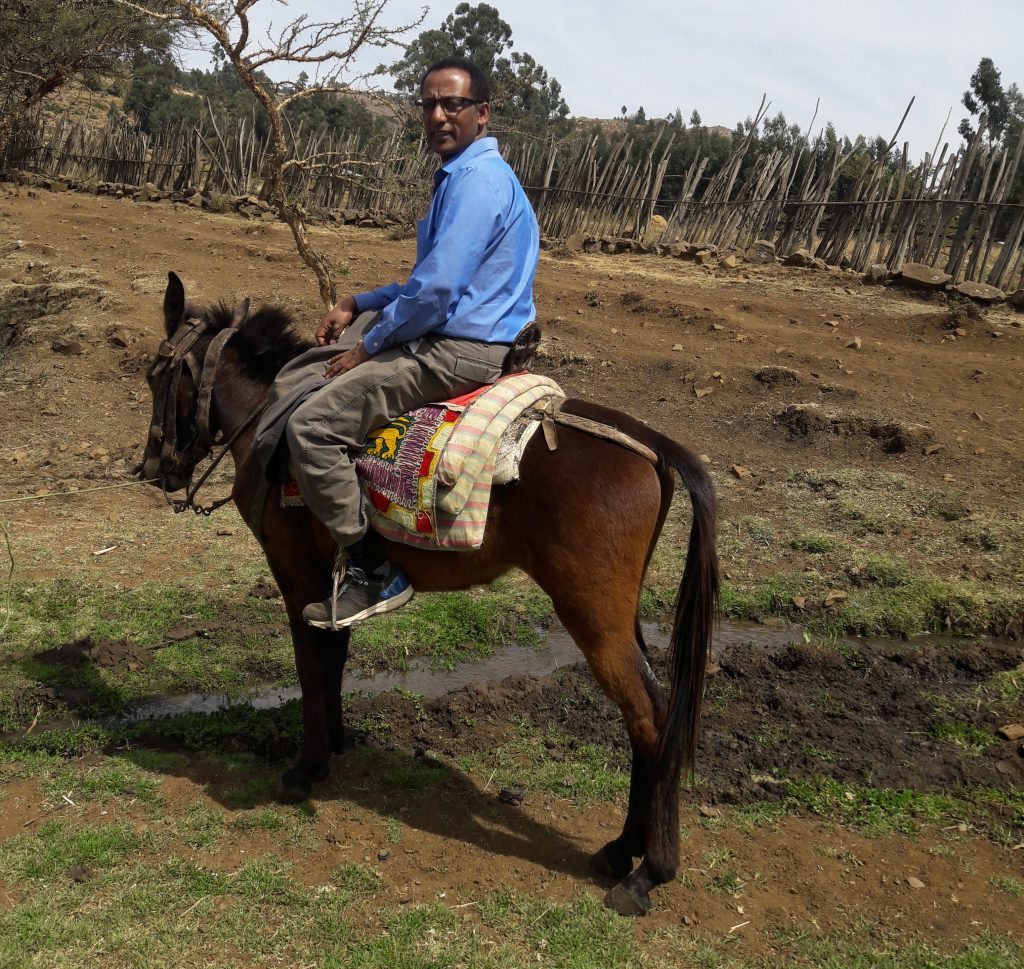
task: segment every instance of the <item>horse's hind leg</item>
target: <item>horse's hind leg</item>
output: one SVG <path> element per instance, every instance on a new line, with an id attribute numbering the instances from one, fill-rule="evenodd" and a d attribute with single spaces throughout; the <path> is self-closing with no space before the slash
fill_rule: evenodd
<path id="1" fill-rule="evenodd" d="M 623 713 L 633 752 L 629 805 L 622 835 L 605 845 L 592 859 L 599 872 L 624 879 L 610 891 L 605 901 L 615 910 L 628 915 L 646 914 L 650 907 L 649 890 L 673 879 L 679 862 L 678 801 L 678 767 L 673 777 L 666 777 L 658 753 L 658 740 L 664 724 L 666 705 L 662 691 L 637 640 L 635 629 L 635 603 L 622 604 L 617 610 L 613 597 L 605 598 L 601 607 L 597 596 L 575 608 L 555 600 L 559 616 L 583 652 L 602 689 Z M 639 867 L 631 871 L 633 857 L 643 857 Z"/>
<path id="2" fill-rule="evenodd" d="M 617 879 L 623 878 L 633 870 L 633 858 L 642 856 L 646 842 L 647 826 L 647 803 L 650 796 L 650 771 L 645 759 L 635 743 L 631 741 L 632 755 L 628 809 L 622 832 L 618 837 L 605 844 L 591 859 L 591 864 L 600 874 Z"/>

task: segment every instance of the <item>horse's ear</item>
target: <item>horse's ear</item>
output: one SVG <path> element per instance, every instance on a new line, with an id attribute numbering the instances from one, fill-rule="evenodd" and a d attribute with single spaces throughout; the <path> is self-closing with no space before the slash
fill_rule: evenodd
<path id="1" fill-rule="evenodd" d="M 164 297 L 164 311 L 165 327 L 169 336 L 184 320 L 185 307 L 185 290 L 180 278 L 173 272 L 168 272 L 168 282 Z"/>
<path id="2" fill-rule="evenodd" d="M 247 297 L 243 302 L 234 308 L 229 325 L 232 329 L 237 329 L 248 319 L 251 300 Z"/>

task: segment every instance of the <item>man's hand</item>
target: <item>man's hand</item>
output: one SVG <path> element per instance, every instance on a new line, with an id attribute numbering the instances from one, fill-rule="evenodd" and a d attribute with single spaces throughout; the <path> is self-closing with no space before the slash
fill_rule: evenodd
<path id="1" fill-rule="evenodd" d="M 323 375 L 329 380 L 353 369 L 357 366 L 371 359 L 371 355 L 366 350 L 361 340 L 355 347 L 331 358 Z"/>
<path id="2" fill-rule="evenodd" d="M 337 341 L 345 329 L 349 326 L 357 312 L 357 307 L 353 296 L 347 296 L 325 315 L 315 335 L 316 343 L 321 346 Z"/>

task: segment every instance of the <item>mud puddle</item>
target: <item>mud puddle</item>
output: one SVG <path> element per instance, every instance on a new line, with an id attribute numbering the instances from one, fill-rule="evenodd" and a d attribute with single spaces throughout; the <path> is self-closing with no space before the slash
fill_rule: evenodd
<path id="1" fill-rule="evenodd" d="M 560 668 L 583 662 L 583 656 L 565 629 L 558 623 L 543 631 L 544 645 L 536 649 L 513 644 L 499 650 L 485 660 L 457 664 L 451 670 L 436 670 L 425 660 L 415 661 L 407 671 L 378 673 L 368 677 L 346 673 L 343 683 L 344 695 L 371 697 L 397 690 L 431 700 L 480 684 L 496 683 L 515 676 L 546 677 Z M 302 697 L 298 686 L 288 688 L 270 687 L 254 691 L 241 697 L 222 694 L 187 693 L 150 699 L 126 709 L 122 719 L 130 721 L 151 720 L 189 713 L 215 713 L 241 704 L 260 710 L 273 710 Z M 802 642 L 801 628 L 773 628 L 750 623 L 724 623 L 715 633 L 708 675 L 718 674 L 722 660 L 735 649 L 772 651 Z M 925 650 L 963 648 L 963 643 L 948 637 L 928 636 L 907 642 L 845 639 L 837 643 L 838 649 L 868 654 L 915 656 Z M 663 655 L 668 647 L 670 627 L 666 624 L 647 623 L 642 625 L 645 642 L 655 657 Z M 1014 646 L 1008 642 L 998 648 L 1013 650 Z"/>

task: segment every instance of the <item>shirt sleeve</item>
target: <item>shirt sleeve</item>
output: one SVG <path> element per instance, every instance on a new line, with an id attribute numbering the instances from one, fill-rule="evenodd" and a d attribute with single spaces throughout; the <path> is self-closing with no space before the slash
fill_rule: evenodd
<path id="1" fill-rule="evenodd" d="M 402 289 L 402 285 L 394 282 L 367 292 L 353 295 L 361 312 L 382 309 L 395 300 Z"/>
<path id="2" fill-rule="evenodd" d="M 415 267 L 405 285 L 400 287 L 394 299 L 382 308 L 381 320 L 363 337 L 364 348 L 373 356 L 389 346 L 415 339 L 443 325 L 449 318 L 460 300 L 466 293 L 502 223 L 503 210 L 496 191 L 487 175 L 478 169 L 465 169 L 451 175 L 443 188 L 445 193 L 436 215 L 435 241 L 431 250 Z M 360 308 L 364 306 L 362 298 L 357 297 Z"/>

